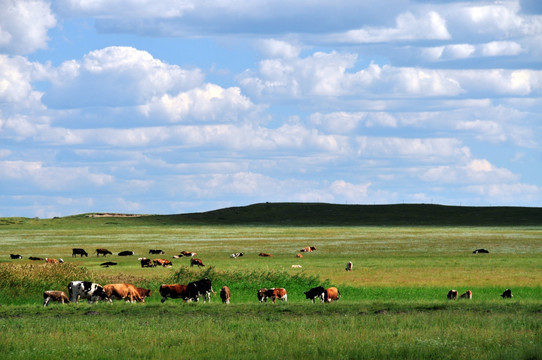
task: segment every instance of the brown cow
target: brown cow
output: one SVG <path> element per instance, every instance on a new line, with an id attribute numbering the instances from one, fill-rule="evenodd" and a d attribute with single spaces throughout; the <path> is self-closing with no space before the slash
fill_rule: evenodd
<path id="1" fill-rule="evenodd" d="M 146 297 L 150 297 L 151 295 L 151 290 L 149 289 L 137 287 L 138 288 L 136 288 L 139 294 L 142 299 L 143 303 L 144 302 Z"/>
<path id="2" fill-rule="evenodd" d="M 220 295 L 221 299 L 224 304 L 229 304 L 230 302 L 230 294 L 231 296 L 230 290 L 228 286 L 224 286 L 221 288 Z"/>
<path id="3" fill-rule="evenodd" d="M 324 302 L 330 303 L 330 302 L 334 301 L 339 300 L 340 296 L 340 291 L 335 287 L 331 287 L 326 289 L 325 288 L 324 297 Z"/>
<path id="4" fill-rule="evenodd" d="M 168 260 L 164 259 L 153 259 L 153 266 L 161 266 L 165 267 L 168 266 L 172 266 L 172 262 Z"/>
<path id="5" fill-rule="evenodd" d="M 193 258 L 191 258 L 190 261 L 190 266 L 193 267 L 195 265 L 200 267 L 204 267 L 205 266 L 202 261 L 201 259 Z"/>
<path id="6" fill-rule="evenodd" d="M 447 299 L 450 300 L 456 300 L 458 295 L 458 291 L 453 289 L 449 291 L 447 295 Z"/>
<path id="7" fill-rule="evenodd" d="M 109 301 L 111 304 L 113 299 L 121 299 L 126 301 L 135 302 L 140 302 L 144 301 L 143 299 L 134 285 L 130 284 L 122 283 L 117 284 L 109 284 L 104 286 L 104 291 L 109 299 Z"/>
<path id="8" fill-rule="evenodd" d="M 49 302 L 51 301 L 55 301 L 58 303 L 62 303 L 62 304 L 70 302 L 66 294 L 62 291 L 49 290 L 43 292 L 44 301 L 43 305 L 44 307 L 48 306 Z"/>
<path id="9" fill-rule="evenodd" d="M 186 301 L 188 297 L 187 285 L 173 284 L 161 284 L 159 291 L 162 297 L 161 301 L 162 303 L 166 301 L 168 297 L 174 299 L 181 298 Z"/>
<path id="10" fill-rule="evenodd" d="M 137 259 L 140 261 L 142 269 L 144 267 L 154 267 L 152 260 L 144 257 Z"/>
<path id="11" fill-rule="evenodd" d="M 274 255 L 267 253 L 259 253 L 259 256 L 264 257 L 271 257 Z"/>
<path id="12" fill-rule="evenodd" d="M 103 248 L 100 248 L 96 249 L 96 251 L 98 257 L 101 253 L 104 257 L 108 254 L 113 255 L 111 254 L 113 253 L 108 250 Z"/>
<path id="13" fill-rule="evenodd" d="M 48 263 L 62 263 L 64 262 L 63 259 L 59 258 L 58 260 L 53 258 L 45 258 L 45 261 Z"/>
<path id="14" fill-rule="evenodd" d="M 300 253 L 299 253 L 295 255 L 297 256 L 295 257 L 299 258 L 303 258 L 303 255 Z"/>
<path id="15" fill-rule="evenodd" d="M 194 252 L 182 251 L 181 250 L 180 255 L 187 257 L 193 257 L 197 255 L 198 254 Z"/>
<path id="16" fill-rule="evenodd" d="M 266 302 L 268 298 L 270 298 L 274 301 L 272 302 L 275 303 L 277 298 L 282 301 L 287 301 L 287 293 L 285 289 L 283 288 L 272 288 L 268 289 L 265 288 L 258 290 L 258 298 L 260 302 L 264 301 Z"/>
<path id="17" fill-rule="evenodd" d="M 316 248 L 312 246 L 310 247 L 306 247 L 301 249 L 300 251 L 303 252 L 312 252 L 316 250 Z"/>
<path id="18" fill-rule="evenodd" d="M 466 292 L 460 295 L 460 299 L 470 299 L 468 300 L 472 299 L 472 292 L 469 290 L 466 291 Z"/>

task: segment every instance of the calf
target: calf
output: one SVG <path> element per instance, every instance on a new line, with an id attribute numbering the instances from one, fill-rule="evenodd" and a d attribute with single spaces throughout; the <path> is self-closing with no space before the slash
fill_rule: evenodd
<path id="1" fill-rule="evenodd" d="M 460 299 L 470 299 L 468 300 L 472 299 L 472 292 L 469 290 L 466 291 L 466 292 L 460 295 Z"/>
<path id="2" fill-rule="evenodd" d="M 484 253 L 489 253 L 489 251 L 485 249 L 477 249 L 473 251 L 473 254 Z"/>
<path id="3" fill-rule="evenodd" d="M 501 296 L 503 298 L 511 298 L 513 297 L 512 293 L 510 289 L 506 289 Z"/>
<path id="4" fill-rule="evenodd" d="M 299 258 L 303 258 L 303 255 L 300 253 L 299 253 L 295 255 L 297 256 L 295 257 Z"/>
<path id="5" fill-rule="evenodd" d="M 224 286 L 221 288 L 220 295 L 223 304 L 229 304 L 230 302 L 230 290 L 228 286 Z"/>
<path id="6" fill-rule="evenodd" d="M 118 256 L 132 256 L 134 255 L 134 251 L 122 251 L 118 253 Z"/>
<path id="7" fill-rule="evenodd" d="M 43 295 L 44 301 L 42 306 L 47 307 L 50 301 L 55 301 L 60 304 L 68 303 L 70 302 L 66 294 L 62 291 L 48 290 L 49 291 L 44 291 Z"/>
<path id="8" fill-rule="evenodd" d="M 204 296 L 204 303 L 207 299 L 210 303 L 211 299 L 211 293 L 216 294 L 212 288 L 212 284 L 210 279 L 205 278 L 203 279 L 189 283 L 187 286 L 188 296 L 188 300 L 193 300 L 197 302 L 199 301 L 199 297 Z"/>
<path id="9" fill-rule="evenodd" d="M 89 303 L 93 303 L 99 300 L 108 300 L 107 295 L 101 285 L 87 281 L 73 281 L 68 284 L 69 298 L 72 303 L 78 303 L 80 299 L 87 299 Z"/>
<path id="10" fill-rule="evenodd" d="M 290 266 L 293 268 L 302 268 L 302 265 L 296 264 L 294 265 Z"/>
<path id="11" fill-rule="evenodd" d="M 347 264 L 347 265 L 345 270 L 348 271 L 352 271 L 353 267 L 353 264 L 350 260 Z"/>
<path id="12" fill-rule="evenodd" d="M 88 257 L 88 254 L 84 249 L 80 248 L 73 248 L 72 251 L 72 257 L 77 257 L 75 256 L 80 255 L 82 257 L 83 255 L 87 257 Z"/>
<path id="13" fill-rule="evenodd" d="M 139 292 L 134 285 L 125 283 L 121 283 L 117 284 L 109 284 L 104 286 L 103 288 L 111 304 L 113 299 L 121 299 L 126 301 L 130 301 L 131 303 L 138 302 L 142 302 L 143 300 L 140 295 Z"/>
<path id="14" fill-rule="evenodd" d="M 191 258 L 190 261 L 190 266 L 193 267 L 195 265 L 200 267 L 204 267 L 205 266 L 202 261 L 201 259 L 193 258 Z"/>
<path id="15" fill-rule="evenodd" d="M 322 286 L 318 286 L 313 288 L 306 292 L 304 292 L 306 299 L 310 299 L 314 303 L 316 298 L 319 298 L 323 303 L 324 299 L 324 295 L 326 290 Z"/>
<path id="16" fill-rule="evenodd" d="M 51 258 L 45 258 L 45 262 L 50 263 L 62 263 L 64 262 L 62 258 L 57 259 Z"/>
<path id="17" fill-rule="evenodd" d="M 112 251 L 111 253 L 109 250 L 102 248 L 98 248 L 97 250 L 96 248 L 96 253 L 98 257 L 101 253 L 104 257 L 108 254 L 112 255 Z"/>
<path id="18" fill-rule="evenodd" d="M 172 266 L 172 262 L 168 260 L 164 259 L 153 259 L 153 266 L 161 266 L 165 267 L 168 266 Z"/>
<path id="19" fill-rule="evenodd" d="M 157 249 L 150 249 L 149 252 L 149 254 L 165 254 L 163 250 Z"/>
<path id="20" fill-rule="evenodd" d="M 264 257 L 271 257 L 274 255 L 267 253 L 260 253 L 259 256 Z"/>
<path id="21" fill-rule="evenodd" d="M 334 301 L 339 300 L 340 296 L 340 291 L 335 287 L 330 287 L 325 290 L 324 297 L 324 302 L 330 303 L 330 302 Z"/>
<path id="22" fill-rule="evenodd" d="M 450 300 L 456 300 L 458 295 L 458 294 L 457 290 L 451 289 L 453 290 L 450 290 L 447 294 L 447 299 Z"/>
<path id="23" fill-rule="evenodd" d="M 145 302 L 145 298 L 151 296 L 151 290 L 149 289 L 137 287 L 138 288 L 136 288 L 142 300 L 142 302 Z"/>
<path id="24" fill-rule="evenodd" d="M 10 258 L 13 259 L 22 259 L 22 255 L 18 254 L 10 254 Z"/>
<path id="25" fill-rule="evenodd" d="M 188 297 L 187 285 L 175 284 L 162 284 L 159 289 L 160 294 L 162 297 L 161 302 L 163 303 L 169 298 L 175 299 L 180 298 L 186 301 Z"/>

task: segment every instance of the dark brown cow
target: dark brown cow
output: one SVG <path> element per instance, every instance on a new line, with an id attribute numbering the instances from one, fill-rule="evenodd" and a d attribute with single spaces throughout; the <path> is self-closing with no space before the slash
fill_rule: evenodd
<path id="1" fill-rule="evenodd" d="M 331 287 L 326 289 L 325 288 L 324 298 L 324 302 L 330 303 L 330 302 L 334 301 L 339 300 L 340 296 L 340 291 L 335 287 Z"/>
<path id="2" fill-rule="evenodd" d="M 283 288 L 272 288 L 268 289 L 264 288 L 258 291 L 258 298 L 260 302 L 264 301 L 266 302 L 268 298 L 272 299 L 273 303 L 276 303 L 276 299 L 278 299 L 282 301 L 287 301 L 287 293 L 285 289 Z"/>
<path id="3" fill-rule="evenodd" d="M 173 284 L 161 284 L 159 291 L 162 297 L 161 302 L 165 302 L 169 298 L 175 299 L 180 298 L 186 301 L 188 297 L 187 285 Z"/>
<path id="4" fill-rule="evenodd" d="M 259 253 L 259 256 L 264 257 L 271 257 L 274 255 L 267 253 Z"/>
<path id="5" fill-rule="evenodd" d="M 168 266 L 172 266 L 172 262 L 168 260 L 164 259 L 153 259 L 153 265 L 156 266 L 161 266 L 165 267 Z"/>
<path id="6" fill-rule="evenodd" d="M 45 259 L 38 257 L 31 256 L 30 255 L 29 260 L 38 261 L 42 261 Z"/>
<path id="7" fill-rule="evenodd" d="M 126 301 L 135 302 L 142 302 L 143 300 L 140 295 L 138 291 L 134 285 L 125 283 L 119 283 L 117 284 L 108 284 L 103 287 L 104 291 L 109 299 L 109 301 L 111 304 L 113 299 L 121 299 Z"/>
<path id="8" fill-rule="evenodd" d="M 224 286 L 221 288 L 220 295 L 221 299 L 224 304 L 229 304 L 230 302 L 230 294 L 231 296 L 230 290 L 228 286 Z"/>
<path id="9" fill-rule="evenodd" d="M 347 264 L 347 265 L 345 270 L 348 271 L 352 271 L 353 267 L 353 264 L 350 260 Z"/>
<path id="10" fill-rule="evenodd" d="M 87 257 L 88 257 L 88 254 L 84 249 L 80 248 L 73 248 L 72 251 L 72 257 L 77 257 L 75 256 L 80 255 L 82 257 L 83 255 Z"/>
<path id="11" fill-rule="evenodd" d="M 60 259 L 49 258 L 45 258 L 45 262 L 50 263 L 62 263 L 64 262 L 63 259 L 59 258 Z"/>
<path id="12" fill-rule="evenodd" d="M 151 290 L 149 289 L 137 287 L 138 288 L 136 288 L 139 294 L 142 299 L 143 303 L 144 302 L 146 297 L 150 297 L 151 295 Z"/>
<path id="13" fill-rule="evenodd" d="M 113 253 L 108 250 L 103 248 L 100 248 L 96 249 L 96 251 L 98 257 L 101 253 L 104 257 L 108 254 L 113 255 L 111 254 Z"/>
<path id="14" fill-rule="evenodd" d="M 190 266 L 193 267 L 194 265 L 196 266 L 203 267 L 205 266 L 202 261 L 201 259 L 195 258 L 191 258 L 190 262 Z"/>
<path id="15" fill-rule="evenodd" d="M 466 292 L 460 295 L 460 299 L 470 299 L 468 300 L 472 299 L 472 292 L 469 290 L 466 291 Z"/>
<path id="16" fill-rule="evenodd" d="M 144 267 L 154 267 L 154 265 L 151 259 L 149 259 L 142 257 L 144 258 L 139 258 L 141 265 L 142 269 Z"/>
<path id="17" fill-rule="evenodd" d="M 49 290 L 43 292 L 44 301 L 43 305 L 44 307 L 48 306 L 49 302 L 51 301 L 55 301 L 60 304 L 68 303 L 70 302 L 66 294 L 62 291 Z"/>
<path id="18" fill-rule="evenodd" d="M 453 289 L 449 291 L 447 295 L 447 299 L 450 300 L 456 300 L 458 295 L 458 291 Z"/>

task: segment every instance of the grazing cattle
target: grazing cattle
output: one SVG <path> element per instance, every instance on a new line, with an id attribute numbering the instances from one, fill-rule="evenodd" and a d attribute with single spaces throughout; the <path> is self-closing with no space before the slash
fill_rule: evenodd
<path id="1" fill-rule="evenodd" d="M 326 289 L 325 288 L 324 298 L 324 302 L 330 303 L 330 302 L 334 301 L 339 300 L 340 296 L 340 291 L 335 287 L 331 287 Z"/>
<path id="2" fill-rule="evenodd" d="M 101 248 L 97 249 L 96 250 L 97 255 L 98 257 L 101 253 L 104 257 L 108 254 L 112 255 L 112 251 L 111 253 L 109 250 Z"/>
<path id="3" fill-rule="evenodd" d="M 287 293 L 285 289 L 283 288 L 272 288 L 268 289 L 264 288 L 259 290 L 258 291 L 258 298 L 260 302 L 264 301 L 266 302 L 268 298 L 272 299 L 273 303 L 276 303 L 276 299 L 278 299 L 282 301 L 287 301 Z"/>
<path id="4" fill-rule="evenodd" d="M 70 302 L 66 294 L 62 291 L 48 290 L 49 291 L 44 291 L 43 295 L 44 301 L 42 306 L 47 307 L 50 301 L 55 301 L 60 304 L 68 303 Z"/>
<path id="5" fill-rule="evenodd" d="M 512 293 L 510 289 L 506 289 L 501 296 L 503 298 L 511 298 L 513 297 Z"/>
<path id="6" fill-rule="evenodd" d="M 182 251 L 181 251 L 179 255 L 180 258 L 182 256 L 180 255 L 187 257 L 193 257 L 197 255 L 198 254 L 194 252 Z"/>
<path id="7" fill-rule="evenodd" d="M 149 252 L 149 254 L 165 254 L 163 250 L 157 249 L 150 249 Z"/>
<path id="8" fill-rule="evenodd" d="M 267 253 L 259 253 L 259 256 L 264 257 L 271 257 L 274 255 Z"/>
<path id="9" fill-rule="evenodd" d="M 122 251 L 118 253 L 118 256 L 132 256 L 134 255 L 134 251 Z"/>
<path id="10" fill-rule="evenodd" d="M 16 254 L 10 254 L 10 258 L 13 259 L 22 259 L 22 255 Z"/>
<path id="11" fill-rule="evenodd" d="M 168 260 L 164 259 L 153 259 L 153 266 L 161 266 L 165 267 L 168 266 L 172 266 L 172 262 Z"/>
<path id="12" fill-rule="evenodd" d="M 41 261 L 45 260 L 43 258 L 30 256 L 29 259 L 30 260 L 37 261 Z"/>
<path id="13" fill-rule="evenodd" d="M 229 304 L 230 302 L 230 294 L 231 296 L 230 290 L 228 286 L 224 286 L 221 288 L 220 295 L 223 304 Z"/>
<path id="14" fill-rule="evenodd" d="M 458 294 L 457 290 L 451 289 L 453 290 L 450 290 L 447 294 L 447 299 L 450 300 L 456 300 L 458 295 Z"/>
<path id="15" fill-rule="evenodd" d="M 110 262 L 105 262 L 101 264 L 100 265 L 100 266 L 107 267 L 113 266 L 117 265 L 117 262 L 113 262 L 109 261 Z"/>
<path id="16" fill-rule="evenodd" d="M 312 252 L 316 250 L 316 248 L 312 246 L 310 247 L 306 247 L 301 249 L 300 252 Z"/>
<path id="17" fill-rule="evenodd" d="M 74 303 L 78 303 L 80 299 L 87 299 L 89 303 L 93 303 L 99 300 L 108 300 L 107 294 L 105 293 L 104 289 L 101 285 L 87 281 L 73 281 L 68 284 L 68 289 L 70 301 Z"/>
<path id="18" fill-rule="evenodd" d="M 238 252 L 240 253 L 235 253 L 230 255 L 230 258 L 235 258 L 242 257 L 244 255 L 243 252 Z"/>
<path id="19" fill-rule="evenodd" d="M 193 258 L 191 258 L 190 261 L 190 266 L 193 267 L 195 265 L 200 267 L 204 267 L 205 266 L 202 261 L 201 259 Z"/>
<path id="20" fill-rule="evenodd" d="M 302 268 L 302 266 L 298 264 L 294 264 L 296 265 L 293 265 L 290 267 L 295 268 Z"/>
<path id="21" fill-rule="evenodd" d="M 87 257 L 88 257 L 88 254 L 84 249 L 80 248 L 73 248 L 72 251 L 72 257 L 77 257 L 75 256 L 80 255 L 82 257 L 83 255 Z"/>
<path id="22" fill-rule="evenodd" d="M 466 292 L 460 295 L 460 299 L 470 299 L 468 300 L 472 299 L 472 292 L 469 290 L 466 291 Z"/>
<path id="23" fill-rule="evenodd" d="M 484 253 L 489 253 L 489 251 L 485 249 L 477 249 L 473 251 L 473 254 Z"/>
<path id="24" fill-rule="evenodd" d="M 51 258 L 45 258 L 45 262 L 50 263 L 62 263 L 64 262 L 62 258 L 57 259 Z"/>
<path id="25" fill-rule="evenodd" d="M 352 271 L 353 267 L 353 264 L 350 260 L 347 264 L 347 265 L 345 270 L 348 271 Z"/>
<path id="26" fill-rule="evenodd" d="M 310 299 L 314 303 L 316 298 L 319 298 L 321 301 L 322 302 L 324 301 L 324 297 L 325 291 L 324 287 L 320 286 L 316 287 L 315 287 L 304 293 L 306 297 L 306 299 Z"/>
<path id="27" fill-rule="evenodd" d="M 180 298 L 186 301 L 188 298 L 187 285 L 173 284 L 162 284 L 159 289 L 160 295 L 162 296 L 161 303 L 165 302 L 169 298 L 175 299 Z"/>
<path id="28" fill-rule="evenodd" d="M 141 265 L 142 269 L 144 267 L 154 267 L 154 265 L 151 259 L 143 258 L 139 258 Z"/>
<path id="29" fill-rule="evenodd" d="M 201 295 L 206 303 L 206 300 L 211 301 L 211 293 L 216 294 L 212 288 L 211 279 L 205 278 L 197 281 L 192 282 L 187 285 L 188 299 L 190 301 L 192 300 L 198 302 Z"/>
<path id="30" fill-rule="evenodd" d="M 151 295 L 151 290 L 149 289 L 137 287 L 138 288 L 136 288 L 143 302 L 144 302 L 146 297 L 150 297 Z"/>
<path id="31" fill-rule="evenodd" d="M 108 284 L 103 287 L 103 289 L 106 294 L 111 304 L 113 299 L 117 299 L 121 300 L 130 301 L 131 303 L 138 302 L 142 302 L 143 298 L 140 296 L 139 292 L 134 285 L 125 283 L 120 283 L 116 284 Z"/>
<path id="32" fill-rule="evenodd" d="M 301 253 L 297 253 L 299 254 L 296 254 L 296 258 L 303 258 L 303 255 Z"/>

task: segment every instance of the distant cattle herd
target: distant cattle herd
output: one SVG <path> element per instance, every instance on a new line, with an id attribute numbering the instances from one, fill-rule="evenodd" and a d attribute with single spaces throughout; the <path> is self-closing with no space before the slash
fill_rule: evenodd
<path id="1" fill-rule="evenodd" d="M 138 287 L 131 284 L 124 283 L 101 285 L 87 281 L 73 281 L 68 284 L 68 296 L 65 292 L 56 290 L 46 290 L 43 294 L 43 306 L 47 306 L 51 301 L 59 303 L 78 303 L 80 299 L 86 299 L 90 304 L 99 300 L 111 302 L 115 299 L 130 302 L 145 302 L 145 298 L 150 296 L 152 290 Z M 181 299 L 186 302 L 198 302 L 201 296 L 204 302 L 211 301 L 211 294 L 215 294 L 210 279 L 204 278 L 186 285 L 178 284 L 162 284 L 159 289 L 162 304 L 169 298 L 176 299 Z M 341 293 L 336 287 L 325 288 L 319 285 L 305 292 L 305 297 L 314 303 L 317 298 L 324 303 L 339 300 Z M 258 302 L 266 302 L 270 298 L 274 304 L 278 300 L 287 301 L 287 291 L 283 288 L 262 288 L 257 291 Z M 141 267 L 172 266 L 172 261 L 160 258 L 152 259 L 141 257 L 139 259 Z M 172 257 L 176 259 L 190 257 L 190 266 L 204 267 L 202 260 L 194 257 L 198 254 L 194 252 L 183 251 Z M 447 292 L 447 300 L 466 299 L 472 299 L 472 291 L 468 290 L 459 296 L 457 290 L 453 289 Z M 230 303 L 231 292 L 228 286 L 223 286 L 220 291 L 220 298 L 225 305 Z M 64 263 L 63 259 L 43 258 L 30 256 L 29 260 L 42 261 L 49 263 Z M 72 248 L 72 257 L 83 256 L 88 257 L 88 253 L 82 248 Z M 111 251 L 99 247 L 96 251 L 96 256 L 114 255 Z M 150 249 L 148 254 L 161 255 L 166 254 L 162 249 Z M 121 256 L 133 256 L 135 252 L 128 250 L 123 250 L 116 255 Z M 504 298 L 513 298 L 511 289 L 506 289 L 500 296 Z M 313 246 L 300 249 L 300 252 L 312 252 L 317 249 Z M 232 253 L 229 258 L 238 258 L 244 256 L 243 252 Z M 117 265 L 117 262 L 109 261 L 99 265 L 106 267 Z M 21 254 L 10 254 L 10 259 L 24 259 Z M 473 254 L 490 253 L 485 249 L 475 249 Z M 349 261 L 346 267 L 346 271 L 353 271 L 353 263 Z M 268 253 L 258 253 L 262 257 L 274 257 Z M 296 258 L 302 258 L 303 254 L 297 253 Z M 301 265 L 292 265 L 292 268 L 301 268 Z"/>

